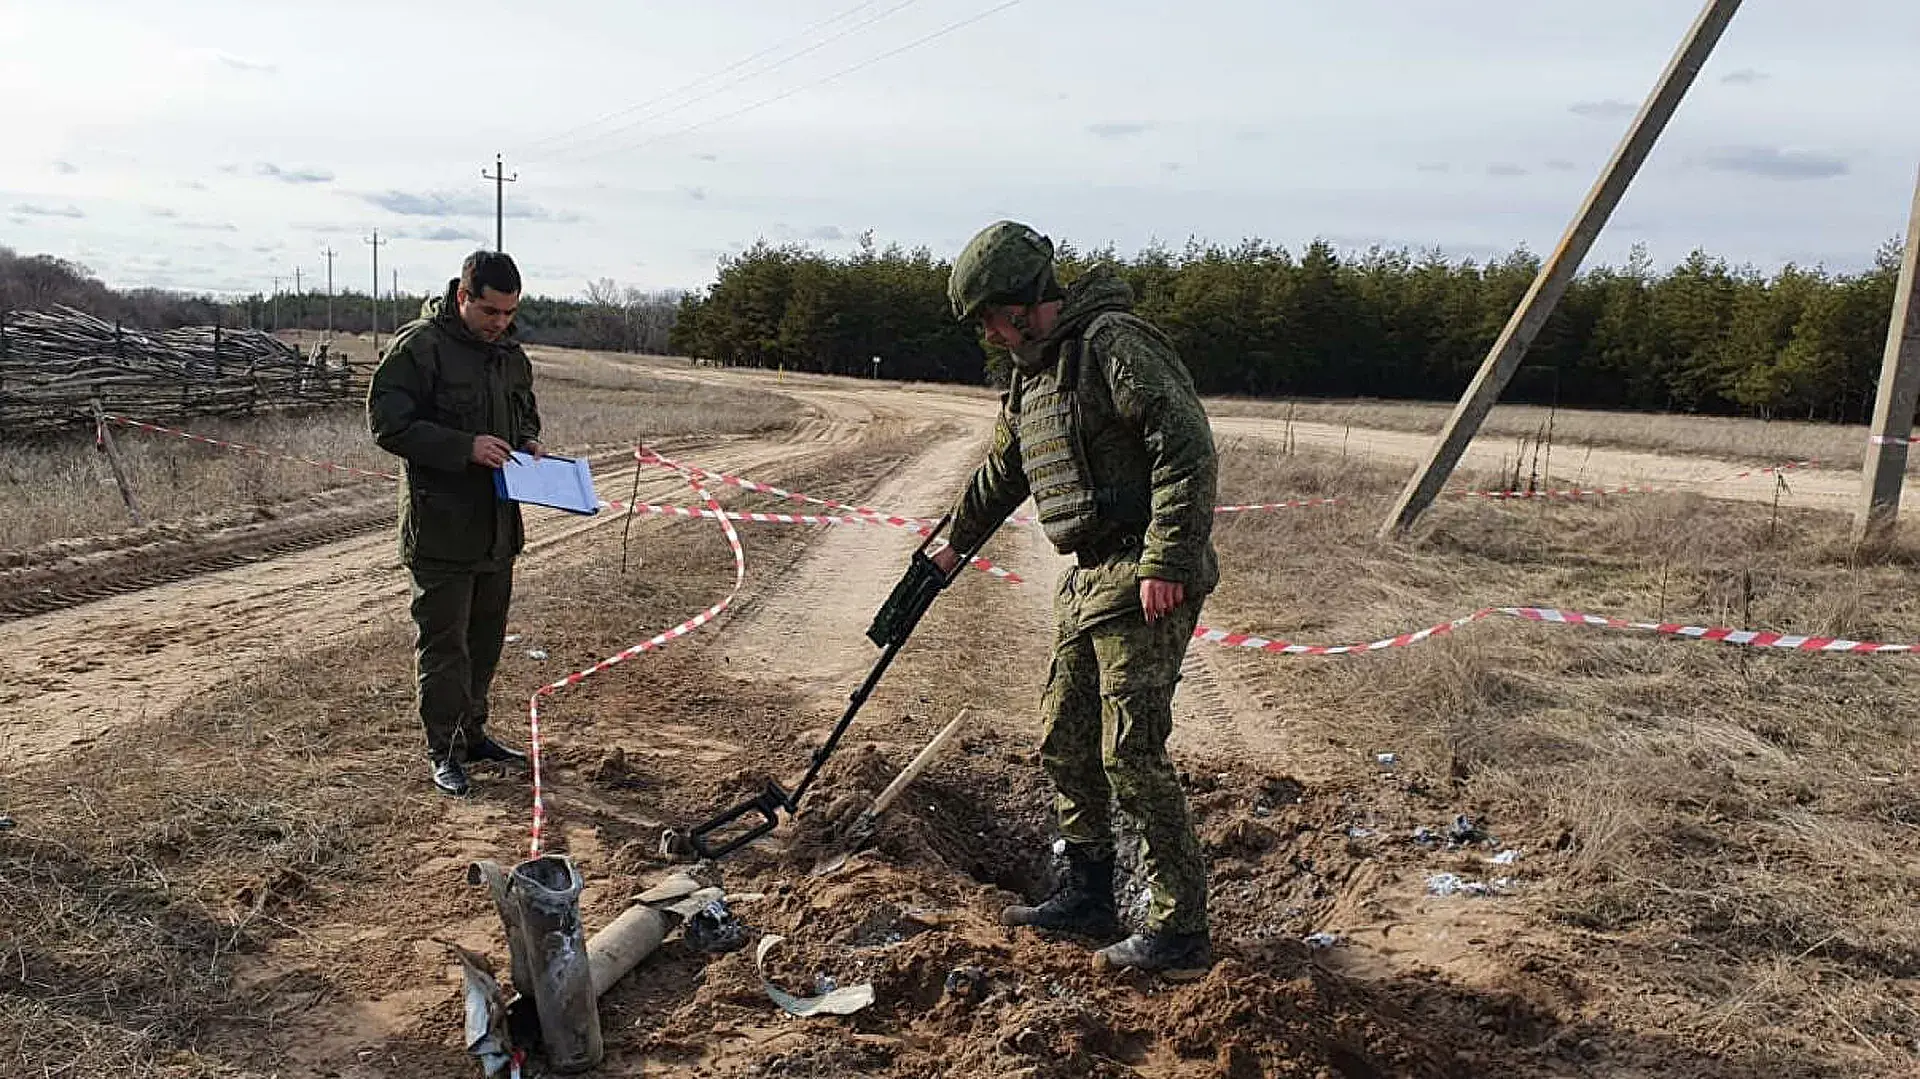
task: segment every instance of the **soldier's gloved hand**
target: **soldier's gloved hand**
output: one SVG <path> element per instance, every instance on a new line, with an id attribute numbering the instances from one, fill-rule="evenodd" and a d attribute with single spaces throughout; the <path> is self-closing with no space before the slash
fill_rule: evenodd
<path id="1" fill-rule="evenodd" d="M 959 553 L 949 546 L 943 546 L 929 554 L 930 559 L 942 573 L 951 576 L 959 566 Z"/>
<path id="2" fill-rule="evenodd" d="M 1169 613 L 1184 601 L 1184 584 L 1155 578 L 1141 579 L 1139 588 L 1141 604 L 1147 621 L 1151 622 Z"/>
<path id="3" fill-rule="evenodd" d="M 471 458 L 474 463 L 491 468 L 501 468 L 511 459 L 511 447 L 503 440 L 495 436 L 483 434 L 475 436 L 471 452 Z"/>

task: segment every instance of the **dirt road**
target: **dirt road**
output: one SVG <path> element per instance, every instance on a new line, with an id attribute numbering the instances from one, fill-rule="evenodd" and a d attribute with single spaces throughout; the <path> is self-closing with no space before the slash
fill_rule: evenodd
<path id="1" fill-rule="evenodd" d="M 0 761 L 30 760 L 95 735 L 114 724 L 164 714 L 187 696 L 251 666 L 372 625 L 403 619 L 404 582 L 385 531 L 0 625 L 0 702 L 15 719 L 0 736 Z M 682 450 L 710 468 L 746 472 L 885 433 L 945 430 L 910 471 L 875 494 L 876 504 L 936 509 L 957 486 L 998 405 L 990 394 L 755 371 L 719 371 L 674 365 L 648 369 L 656 377 L 747 385 L 790 398 L 809 415 L 792 433 L 778 439 Z M 1727 461 L 1562 446 L 1553 475 L 1556 484 L 1681 486 L 1714 497 L 1766 501 L 1776 496 L 1773 475 L 1727 478 L 1747 470 Z M 821 583 L 801 576 L 764 617 L 810 627 L 825 640 L 857 640 L 857 622 L 883 594 L 885 580 Z M 1416 434 L 1294 423 L 1290 430 L 1297 445 L 1371 461 L 1416 462 L 1431 440 Z M 569 540 L 615 521 L 613 514 L 589 521 L 537 510 L 529 512 L 531 560 L 565 558 Z M 1858 473 L 1810 471 L 1792 474 L 1783 503 L 1840 509 L 1853 492 Z M 899 538 L 865 530 L 840 530 L 819 544 L 822 563 L 870 566 Z M 1207 661 L 1192 664 L 1196 707 L 1216 718 L 1232 713 L 1242 695 L 1220 688 Z M 1214 425 L 1221 439 L 1277 439 L 1286 425 L 1277 420 L 1219 418 Z M 1026 531 L 1010 528 L 1045 583 L 1061 564 Z M 683 500 L 684 486 L 671 475 L 647 473 L 641 499 Z M 1505 461 L 1502 445 L 1470 447 L 1466 467 L 1495 469 Z M 601 474 L 602 495 L 630 489 L 631 468 Z M 1236 496 L 1284 498 L 1289 492 L 1241 492 Z M 573 362 L 610 365 L 620 362 L 586 355 Z M 1196 725 L 1192 737 L 1214 745 L 1215 737 Z M 1045 598 L 1045 584 L 1019 594 Z M 1221 733 L 1224 746 L 1241 736 Z"/>

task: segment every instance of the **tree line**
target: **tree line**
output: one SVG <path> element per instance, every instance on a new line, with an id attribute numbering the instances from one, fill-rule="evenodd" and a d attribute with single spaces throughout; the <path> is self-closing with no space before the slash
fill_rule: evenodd
<path id="1" fill-rule="evenodd" d="M 1483 261 L 1380 248 L 1349 255 L 1316 241 L 1298 252 L 1252 239 L 1234 246 L 1151 247 L 1131 257 L 1061 245 L 1061 274 L 1069 281 L 1096 263 L 1110 264 L 1134 288 L 1138 311 L 1169 331 L 1203 391 L 1215 394 L 1453 399 L 1463 389 L 1540 268 L 1540 260 L 1525 248 Z M 1663 272 L 1637 247 L 1624 265 L 1589 268 L 1574 281 L 1508 390 L 1505 399 L 1545 404 L 1861 422 L 1870 417 L 1902 247 L 1890 240 L 1862 272 L 1847 274 L 1789 264 L 1768 274 L 1698 251 Z M 1008 358 L 950 317 L 944 296 L 949 264 L 926 249 L 877 248 L 869 235 L 848 255 L 828 255 L 802 245 L 760 243 L 720 262 L 714 282 L 695 293 L 645 292 L 602 279 L 589 284 L 585 299 L 525 296 L 518 325 L 523 339 L 536 344 L 687 355 L 725 364 L 916 380 L 1004 382 Z M 153 289 L 113 290 L 77 264 L 48 256 L 22 256 L 0 246 L 0 312 L 65 305 L 152 331 L 193 325 L 318 330 L 327 326 L 327 298 L 315 291 L 222 298 Z M 344 291 L 332 298 L 332 326 L 343 333 L 367 333 L 377 311 L 383 332 L 418 315 L 424 295 L 381 296 Z"/>
<path id="2" fill-rule="evenodd" d="M 218 326 L 273 331 L 297 329 L 319 331 L 331 327 L 340 334 L 364 334 L 377 324 L 384 334 L 419 316 L 426 296 L 403 293 L 375 296 L 344 289 L 331 296 L 310 288 L 276 294 L 259 293 L 223 298 L 156 289 L 115 290 L 102 283 L 83 265 L 46 255 L 24 256 L 0 246 L 0 321 L 6 312 L 71 307 L 103 319 L 160 332 L 187 326 Z M 585 301 L 541 296 L 523 296 L 517 326 L 523 341 L 560 347 L 662 353 L 669 349 L 669 334 L 679 311 L 680 293 L 621 289 L 614 281 L 604 279 L 589 284 Z"/>
<path id="3" fill-rule="evenodd" d="M 1463 390 L 1541 267 L 1539 258 L 1524 248 L 1484 261 L 1380 248 L 1346 256 L 1319 240 L 1298 251 L 1252 239 L 1235 246 L 1152 247 L 1126 259 L 1109 248 L 1083 253 L 1061 246 L 1061 277 L 1069 281 L 1095 263 L 1110 264 L 1133 287 L 1138 312 L 1170 332 L 1203 392 L 1218 394 L 1453 399 Z M 1638 246 L 1623 266 L 1591 267 L 1576 279 L 1534 345 L 1504 399 L 1611 409 L 1658 410 L 1860 422 L 1870 417 L 1902 249 L 1894 240 L 1877 251 L 1870 269 L 1852 275 L 1790 264 L 1769 274 L 1697 251 L 1662 273 Z M 760 243 L 721 262 L 714 283 L 681 299 L 673 350 L 719 363 L 855 375 L 872 375 L 875 355 L 885 378 L 1003 381 L 1008 360 L 950 317 L 944 296 L 949 265 L 923 249 L 877 248 L 864 236 L 857 252 L 834 257 L 801 245 Z"/>

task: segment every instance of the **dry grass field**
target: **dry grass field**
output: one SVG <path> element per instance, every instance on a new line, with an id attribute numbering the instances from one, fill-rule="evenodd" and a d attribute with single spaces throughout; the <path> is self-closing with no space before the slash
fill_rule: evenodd
<path id="1" fill-rule="evenodd" d="M 879 689 L 798 820 L 720 866 L 743 922 L 790 938 L 774 978 L 809 991 L 820 975 L 875 984 L 875 1007 L 847 1019 L 786 1020 L 766 1000 L 750 951 L 707 956 L 677 937 L 601 1000 L 610 1076 L 1375 1077 L 1895 1077 L 1920 1073 L 1920 745 L 1915 657 L 1808 654 L 1492 618 L 1408 648 L 1341 657 L 1287 657 L 1196 643 L 1177 704 L 1174 750 L 1210 861 L 1218 969 L 1199 984 L 1173 987 L 1094 976 L 1083 945 L 1000 929 L 998 906 L 1045 881 L 1048 795 L 1034 760 L 1053 574 L 1060 564 L 1031 528 L 1007 527 L 985 553 L 1028 579 L 1020 586 L 970 573 L 942 598 Z M 202 1079 L 453 1077 L 477 1072 L 459 1045 L 459 992 L 442 939 L 506 958 L 497 916 L 462 876 L 468 860 L 520 858 L 530 806 L 525 776 L 483 771 L 469 800 L 437 797 L 416 748 L 403 592 L 389 588 L 356 630 L 281 639 L 267 657 L 205 660 L 204 686 L 181 704 L 108 723 L 52 756 L 1 768 L 0 843 L 0 1057 L 22 1073 Z M 1870 558 L 1851 553 L 1840 516 L 1684 493 L 1557 503 L 1442 502 L 1402 544 L 1371 537 L 1404 471 L 1318 452 L 1288 452 L 1278 423 L 1269 438 L 1223 439 L 1223 502 L 1339 496 L 1341 505 L 1219 519 L 1223 582 L 1203 621 L 1302 643 L 1370 642 L 1498 605 L 1554 605 L 1605 615 L 1905 642 L 1920 640 L 1913 530 Z M 917 539 L 907 532 L 743 524 L 748 584 L 715 624 L 556 695 L 546 709 L 553 844 L 582 866 L 590 931 L 663 872 L 656 839 L 754 791 L 765 775 L 792 781 L 874 655 L 860 634 Z M 548 407 L 587 444 L 732 429 L 690 453 L 767 452 L 753 478 L 905 513 L 938 513 L 981 446 L 991 399 L 833 380 L 653 367 L 558 353 L 540 357 Z M 527 692 L 704 609 L 732 587 L 732 555 L 712 523 L 641 518 L 623 574 L 620 527 L 580 533 L 522 570 L 493 714 L 520 741 Z M 811 872 L 843 820 L 963 705 L 977 720 L 889 817 L 874 849 L 835 875 Z M 210 634 L 162 593 L 115 634 L 156 639 Z M 0 624 L 1 650 L 88 626 L 83 607 Z M 323 451 L 358 439 L 357 421 L 338 418 L 254 434 Z M 72 650 L 54 656 L 49 694 L 104 660 Z M 1439 873 L 1488 884 L 1491 895 L 1429 894 Z M 319 625 L 307 591 L 286 592 L 290 615 Z M 300 495 L 292 476 L 258 488 L 265 501 Z M 730 507 L 792 510 L 722 487 Z M 49 503 L 21 500 L 8 516 L 38 516 Z M 209 475 L 214 455 L 181 445 Z"/>
<path id="2" fill-rule="evenodd" d="M 1406 828 L 1467 812 L 1522 856 L 1509 870 L 1470 856 L 1432 869 L 1516 880 L 1497 953 L 1513 985 L 1557 1015 L 1658 1032 L 1677 1048 L 1743 1064 L 1753 1075 L 1904 1074 L 1920 1066 L 1920 926 L 1912 914 L 1920 888 L 1920 679 L 1914 659 L 1773 652 L 1606 630 L 1489 620 L 1401 652 L 1342 658 L 1233 657 L 1248 680 L 1261 679 L 1276 727 L 1295 728 L 1309 798 L 1349 802 L 1373 783 L 1410 793 L 1429 819 L 1370 818 L 1363 801 L 1350 820 L 1405 842 Z M 1370 530 L 1401 477 L 1298 456 L 1244 452 L 1230 462 L 1230 482 L 1250 492 L 1358 495 L 1355 506 L 1226 522 L 1219 537 L 1224 562 L 1236 568 L 1208 619 L 1306 643 L 1372 641 L 1497 605 L 1553 605 L 1628 619 L 1740 627 L 1898 643 L 1920 641 L 1914 572 L 1920 552 L 1910 528 L 1887 554 L 1865 562 L 1850 555 L 1844 518 L 1660 495 L 1588 504 L 1442 504 L 1406 546 L 1375 547 Z M 1336 924 L 1360 945 L 1385 943 L 1379 933 Z M 1396 753 L 1394 769 L 1378 766 L 1378 752 Z M 1634 1074 L 1668 1074 L 1649 1059 Z"/>
<path id="3" fill-rule="evenodd" d="M 1562 449 L 1589 445 L 1677 454 L 1709 456 L 1725 460 L 1763 464 L 1813 460 L 1837 468 L 1860 468 L 1868 440 L 1865 426 L 1655 413 L 1621 413 L 1510 404 L 1497 405 L 1481 428 L 1481 439 L 1534 440 L 1549 430 L 1550 412 L 1554 444 Z M 1222 398 L 1208 401 L 1214 415 L 1256 417 L 1282 421 L 1437 434 L 1452 408 L 1448 403 L 1377 400 L 1317 400 L 1281 401 Z"/>
<path id="4" fill-rule="evenodd" d="M 768 432 L 790 424 L 797 416 L 766 405 L 766 395 L 659 379 L 611 361 L 588 370 L 542 362 L 536 370 L 536 393 L 552 448 L 557 452 L 587 452 L 687 434 L 748 434 Z M 181 521 L 273 506 L 335 488 L 368 484 L 365 478 L 118 426 L 113 431 L 141 512 L 152 522 Z M 29 443 L 0 442 L 0 552 L 126 529 L 130 523 L 104 456 L 96 451 L 91 431 L 77 431 L 67 438 Z M 198 420 L 185 425 L 195 433 L 374 472 L 395 473 L 399 461 L 372 444 L 359 409 L 300 415 Z"/>

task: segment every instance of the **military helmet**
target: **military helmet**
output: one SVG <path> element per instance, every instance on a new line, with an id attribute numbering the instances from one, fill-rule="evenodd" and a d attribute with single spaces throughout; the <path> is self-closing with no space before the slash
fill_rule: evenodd
<path id="1" fill-rule="evenodd" d="M 1026 225 L 1002 219 L 977 233 L 954 262 L 948 282 L 948 296 L 955 318 L 963 322 L 976 318 L 981 308 L 992 303 L 1023 304 L 1035 302 L 1052 278 L 1054 249 L 1050 240 Z"/>

